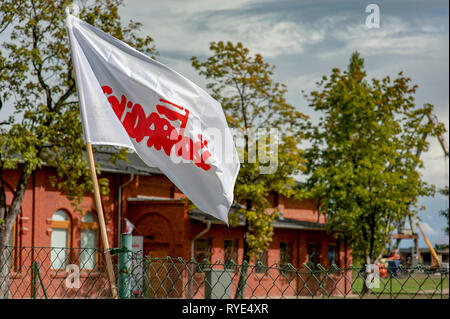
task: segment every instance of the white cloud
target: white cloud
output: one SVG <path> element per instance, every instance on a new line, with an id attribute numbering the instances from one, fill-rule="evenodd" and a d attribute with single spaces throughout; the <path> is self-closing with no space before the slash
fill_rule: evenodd
<path id="1" fill-rule="evenodd" d="M 413 23 L 404 17 L 392 16 L 387 16 L 382 19 L 383 23 L 379 29 L 369 29 L 362 23 L 358 22 L 356 23 L 350 19 L 344 22 L 339 20 L 329 20 L 327 23 L 331 24 L 328 30 L 326 39 L 334 39 L 342 41 L 345 44 L 337 50 L 326 52 L 321 52 L 320 55 L 323 59 L 327 59 L 334 55 L 339 54 L 346 51 L 350 48 L 356 48 L 366 56 L 391 54 L 415 56 L 420 55 L 437 55 L 448 46 L 448 31 L 440 27 L 440 21 L 421 21 L 421 23 Z"/>
<path id="2" fill-rule="evenodd" d="M 193 0 L 183 2 L 183 5 L 173 5 L 173 1 L 157 1 L 158 5 L 152 10 L 151 16 L 158 17 L 153 19 L 149 18 L 149 10 L 142 10 L 140 3 L 144 7 L 144 1 L 134 1 L 132 6 L 130 2 L 122 10 L 122 16 L 125 21 L 132 19 L 143 22 L 143 32 L 152 35 L 158 48 L 162 50 L 185 52 L 191 55 L 197 55 L 208 54 L 209 42 L 221 40 L 225 41 L 242 42 L 254 53 L 259 53 L 267 57 L 272 57 L 284 54 L 290 54 L 301 53 L 306 46 L 323 41 L 325 29 L 316 26 L 281 20 L 277 15 L 267 14 L 262 15 L 242 14 L 237 14 L 249 4 L 256 1 L 211 1 Z M 227 10 L 235 12 L 227 14 Z"/>
<path id="3" fill-rule="evenodd" d="M 449 245 L 449 236 L 447 235 L 443 235 L 445 236 L 438 237 L 435 241 L 436 244 L 443 245 Z"/>
<path id="4" fill-rule="evenodd" d="M 244 25 L 240 25 L 236 30 L 235 34 L 245 43 L 256 52 L 260 53 L 266 57 L 272 57 L 283 54 L 288 54 L 301 53 L 303 50 L 305 45 L 321 41 L 324 38 L 320 31 L 314 30 L 307 30 L 292 22 L 278 22 L 272 23 L 262 19 L 246 21 Z"/>
<path id="5" fill-rule="evenodd" d="M 421 224 L 423 230 L 427 237 L 429 236 L 433 236 L 437 234 L 437 231 L 430 226 L 427 222 L 423 222 L 419 223 Z"/>
<path id="6" fill-rule="evenodd" d="M 316 84 L 322 77 L 322 75 L 318 73 L 307 73 L 298 76 L 291 80 L 291 85 L 295 90 L 295 91 L 299 93 L 304 90 L 306 94 L 317 89 L 317 85 Z"/>
<path id="7" fill-rule="evenodd" d="M 430 148 L 428 152 L 424 154 L 423 159 L 424 163 L 424 167 L 420 170 L 426 182 L 436 185 L 437 188 L 441 188 L 448 184 L 449 172 L 449 163 L 448 158 L 444 158 L 444 153 L 438 141 L 436 140 L 430 140 Z"/>
<path id="8" fill-rule="evenodd" d="M 241 41 L 255 53 L 259 53 L 266 57 L 273 57 L 284 54 L 297 54 L 302 52 L 307 45 L 319 42 L 323 40 L 324 36 L 321 30 L 310 29 L 293 22 L 285 21 L 271 21 L 266 18 L 258 18 L 247 19 L 240 21 L 232 21 L 228 24 L 224 24 L 220 26 L 222 33 L 227 33 L 227 37 L 234 42 Z"/>

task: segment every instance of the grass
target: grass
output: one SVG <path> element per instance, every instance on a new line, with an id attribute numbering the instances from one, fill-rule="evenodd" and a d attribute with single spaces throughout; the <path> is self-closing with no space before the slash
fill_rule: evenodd
<path id="1" fill-rule="evenodd" d="M 398 276 L 394 276 L 391 278 L 380 278 L 379 287 L 375 287 L 371 290 L 372 294 L 382 297 L 390 297 L 391 295 L 395 297 L 401 295 L 418 296 L 422 295 L 432 297 L 441 297 L 441 291 L 445 298 L 448 298 L 449 280 L 448 274 L 443 275 L 437 274 L 413 273 L 415 274 L 402 274 Z M 362 290 L 364 282 L 363 278 L 359 277 L 355 273 L 353 277 L 353 294 L 360 294 Z"/>

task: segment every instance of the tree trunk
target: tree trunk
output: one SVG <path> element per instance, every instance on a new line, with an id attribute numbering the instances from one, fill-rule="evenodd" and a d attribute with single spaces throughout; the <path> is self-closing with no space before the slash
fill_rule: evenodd
<path id="1" fill-rule="evenodd" d="M 31 171 L 28 171 L 27 167 L 23 167 L 21 173 L 16 189 L 13 193 L 13 198 L 10 207 L 7 209 L 3 209 L 4 215 L 2 218 L 2 222 L 0 225 L 0 299 L 6 299 L 10 297 L 10 268 L 12 252 L 12 247 L 6 247 L 9 243 L 10 237 L 13 230 L 14 223 L 21 210 L 21 206 L 29 179 L 31 175 Z M 0 196 L 0 206 L 6 208 L 6 196 Z M 3 179 L 0 183 L 0 193 L 5 194 Z M 2 175 L 0 175 L 1 180 Z"/>
<path id="2" fill-rule="evenodd" d="M 370 269 L 370 272 L 372 272 L 372 268 L 369 268 L 375 261 L 373 257 L 375 248 L 375 212 L 374 212 L 370 215 L 369 228 L 370 226 L 369 253 L 367 257 L 366 255 L 366 263 L 364 271 L 364 283 L 362 291 L 362 296 L 363 296 L 368 293 L 370 293 L 370 289 L 368 286 L 367 281 L 370 274 L 372 274 L 367 271 Z"/>
<path id="3" fill-rule="evenodd" d="M 363 280 L 364 278 L 363 287 L 361 293 L 361 297 L 362 297 L 367 294 L 370 293 L 371 289 L 368 286 L 367 282 L 368 278 L 371 273 L 368 272 L 368 267 L 374 263 L 373 258 L 370 256 L 366 256 L 366 264 L 364 270 L 363 268 L 364 273 Z"/>
<path id="4" fill-rule="evenodd" d="M 235 295 L 235 299 L 244 299 L 245 295 L 245 290 L 248 268 L 250 258 L 248 254 L 249 250 L 248 240 L 249 231 L 249 227 L 247 218 L 246 217 L 244 227 L 243 260 L 241 266 L 241 270 L 239 279 L 238 284 Z M 246 208 L 247 210 L 251 210 L 252 206 L 252 201 L 247 199 Z"/>
<path id="5" fill-rule="evenodd" d="M 11 230 L 8 230 L 7 224 L 3 223 L 0 227 L 0 299 L 9 299 L 10 275 L 10 268 L 12 252 L 12 247 L 8 247 Z"/>

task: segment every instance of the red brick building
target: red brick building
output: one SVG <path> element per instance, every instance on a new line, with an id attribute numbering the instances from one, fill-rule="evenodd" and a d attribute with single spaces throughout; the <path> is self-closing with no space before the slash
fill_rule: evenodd
<path id="1" fill-rule="evenodd" d="M 242 261 L 243 241 L 243 226 L 232 228 L 209 216 L 196 211 L 189 211 L 185 196 L 163 175 L 157 169 L 147 167 L 135 154 L 129 155 L 130 163 L 120 162 L 113 165 L 110 160 L 110 153 L 96 153 L 96 161 L 102 167 L 102 176 L 109 179 L 110 193 L 102 198 L 107 229 L 111 248 L 119 245 L 119 232 L 125 228 L 124 217 L 135 225 L 133 235 L 143 236 L 144 246 L 144 254 L 156 257 L 180 257 L 186 261 L 193 257 L 199 260 L 208 259 L 213 262 L 219 259 L 227 264 L 232 257 L 239 265 Z M 56 173 L 53 168 L 45 167 L 35 172 L 29 182 L 22 206 L 22 211 L 16 222 L 14 234 L 10 244 L 20 247 L 46 247 L 65 246 L 74 248 L 100 246 L 100 241 L 93 196 L 87 194 L 80 205 L 81 212 L 75 209 L 65 195 L 51 186 L 50 177 Z M 337 240 L 324 229 L 324 216 L 318 216 L 315 203 L 310 200 L 299 202 L 274 193 L 270 198 L 274 208 L 278 207 L 282 217 L 275 221 L 273 241 L 268 250 L 260 256 L 260 261 L 267 265 L 291 263 L 295 267 L 302 267 L 303 263 L 319 263 L 327 268 L 333 262 L 343 269 L 351 264 L 351 251 L 348 243 Z M 15 185 L 19 175 L 17 171 L 8 171 L 3 175 L 9 185 Z M 22 266 L 20 258 L 15 256 L 12 276 L 17 276 Z M 87 265 L 95 262 L 92 256 L 80 256 Z M 340 285 L 341 291 L 348 291 L 347 283 L 343 281 Z M 12 194 L 8 190 L 6 199 L 11 202 Z M 52 260 L 52 268 L 58 268 L 58 262 Z M 201 231 L 203 236 L 197 238 Z"/>

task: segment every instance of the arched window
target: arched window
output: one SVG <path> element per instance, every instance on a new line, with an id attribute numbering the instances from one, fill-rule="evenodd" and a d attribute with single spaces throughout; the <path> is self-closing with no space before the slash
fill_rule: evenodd
<path id="1" fill-rule="evenodd" d="M 98 224 L 96 219 L 94 215 L 90 213 L 86 213 L 82 218 L 81 243 L 80 266 L 81 269 L 94 269 L 96 266 L 98 258 Z"/>
<path id="2" fill-rule="evenodd" d="M 65 269 L 67 264 L 68 258 L 68 250 L 71 244 L 70 238 L 71 230 L 71 224 L 70 219 L 67 213 L 63 210 L 59 210 L 54 213 L 52 217 L 51 252 L 51 268 L 56 270 Z"/>

